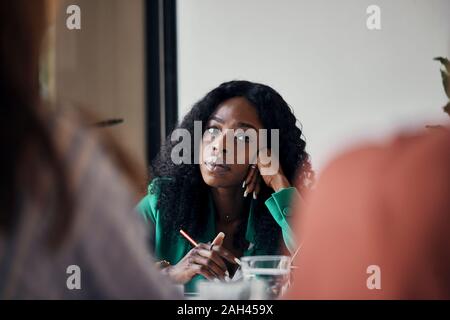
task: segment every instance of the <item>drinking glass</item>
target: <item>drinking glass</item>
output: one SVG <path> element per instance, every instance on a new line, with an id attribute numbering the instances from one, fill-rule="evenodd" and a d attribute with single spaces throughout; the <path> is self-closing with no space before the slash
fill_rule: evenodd
<path id="1" fill-rule="evenodd" d="M 265 297 L 268 299 L 275 299 L 284 294 L 288 287 L 289 283 L 291 264 L 291 258 L 287 256 L 276 255 L 272 256 L 268 255 L 269 256 L 250 256 L 241 258 L 241 267 L 244 281 L 262 280 L 265 284 Z"/>

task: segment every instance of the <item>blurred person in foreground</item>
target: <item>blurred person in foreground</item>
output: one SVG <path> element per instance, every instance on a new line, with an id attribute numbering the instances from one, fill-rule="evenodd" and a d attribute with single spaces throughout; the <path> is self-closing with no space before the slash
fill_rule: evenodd
<path id="1" fill-rule="evenodd" d="M 147 232 L 132 209 L 136 199 L 131 187 L 137 173 L 132 170 L 131 163 L 119 149 L 113 148 L 114 157 L 108 157 L 108 148 L 115 145 L 110 141 L 106 145 L 88 128 L 76 125 L 73 118 L 63 116 L 55 117 L 46 112 L 39 95 L 38 72 L 39 51 L 46 26 L 46 1 L 9 0 L 0 2 L 0 146 L 1 150 L 0 181 L 0 299 L 73 299 L 134 298 L 156 299 L 177 297 L 170 285 L 153 269 L 153 263 L 146 247 Z M 71 264 L 80 267 L 80 290 L 69 290 L 67 283 L 72 273 Z"/>
<path id="2" fill-rule="evenodd" d="M 438 129 L 430 132 L 399 136 L 387 145 L 369 145 L 344 154 L 333 161 L 323 173 L 314 192 L 310 196 L 301 221 L 297 220 L 297 232 L 302 235 L 303 246 L 293 264 L 299 267 L 293 275 L 294 283 L 286 299 L 450 299 L 450 129 Z"/>

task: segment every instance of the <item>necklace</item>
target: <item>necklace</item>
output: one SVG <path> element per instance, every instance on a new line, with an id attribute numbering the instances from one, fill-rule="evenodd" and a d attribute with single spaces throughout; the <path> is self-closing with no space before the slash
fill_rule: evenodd
<path id="1" fill-rule="evenodd" d="M 239 216 L 233 217 L 229 215 L 225 215 L 225 222 L 229 223 L 234 222 L 240 220 L 240 217 Z"/>

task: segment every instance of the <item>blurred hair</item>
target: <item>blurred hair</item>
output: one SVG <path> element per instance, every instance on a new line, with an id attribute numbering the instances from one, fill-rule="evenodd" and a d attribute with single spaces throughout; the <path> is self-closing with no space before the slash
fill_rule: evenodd
<path id="1" fill-rule="evenodd" d="M 45 157 L 53 171 L 54 179 L 57 185 L 59 203 L 58 204 L 60 214 L 54 223 L 58 225 L 53 229 L 64 231 L 72 220 L 73 210 L 72 198 L 68 189 L 67 177 L 60 158 L 57 153 L 48 128 L 44 120 L 43 109 L 39 94 L 39 52 L 46 25 L 46 0 L 27 1 L 23 0 L 0 1 L 0 147 L 2 151 L 0 170 L 0 230 L 7 233 L 11 232 L 18 208 L 19 196 L 22 191 L 19 176 L 26 176 L 31 189 L 38 189 L 39 179 L 34 179 L 38 173 L 33 170 L 28 170 L 25 164 L 36 160 L 36 150 L 40 151 Z M 50 236 L 57 242 L 63 232 Z"/>
<path id="2" fill-rule="evenodd" d="M 53 197 L 56 201 L 54 211 L 49 228 L 49 245 L 56 248 L 63 240 L 74 219 L 75 203 L 67 160 L 63 158 L 64 154 L 57 142 L 58 136 L 51 132 L 48 110 L 41 100 L 39 86 L 39 60 L 41 44 L 46 28 L 47 1 L 43 0 L 2 0 L 0 4 L 0 148 L 2 152 L 0 167 L 0 232 L 8 235 L 14 231 L 15 222 L 19 219 L 20 207 L 24 195 L 37 197 L 42 190 L 44 182 L 42 173 L 35 168 L 41 163 L 45 163 L 45 168 L 50 171 L 51 190 L 57 192 Z M 106 133 L 99 136 L 104 149 L 132 182 L 143 177 L 134 163 L 122 149 L 114 138 Z M 81 115 L 85 124 L 89 117 Z"/>

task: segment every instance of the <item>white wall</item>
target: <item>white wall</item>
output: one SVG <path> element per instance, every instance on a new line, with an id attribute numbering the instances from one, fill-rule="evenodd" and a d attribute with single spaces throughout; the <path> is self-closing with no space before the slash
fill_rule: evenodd
<path id="1" fill-rule="evenodd" d="M 233 79 L 247 79 L 268 84 L 278 91 L 293 108 L 297 118 L 301 121 L 315 169 L 320 169 L 335 152 L 351 144 L 369 139 L 377 139 L 406 126 L 445 123 L 448 118 L 441 108 L 447 101 L 440 81 L 439 64 L 431 59 L 438 55 L 450 56 L 450 0 L 342 0 L 338 1 L 310 0 L 178 0 L 178 27 L 179 103 L 181 116 L 208 91 L 223 82 Z M 366 27 L 366 9 L 371 3 L 381 6 L 382 31 L 369 31 Z"/>
<path id="2" fill-rule="evenodd" d="M 145 93 L 144 73 L 145 69 L 144 52 L 144 0 L 63 0 L 60 5 L 56 30 L 56 92 L 57 100 L 64 104 L 81 105 L 93 112 L 101 119 L 123 118 L 124 122 L 118 126 L 101 130 L 108 130 L 119 138 L 128 152 L 141 164 L 145 164 L 144 117 Z M 67 30 L 66 25 L 67 14 L 64 12 L 69 4 L 77 4 L 81 9 L 81 30 Z"/>

